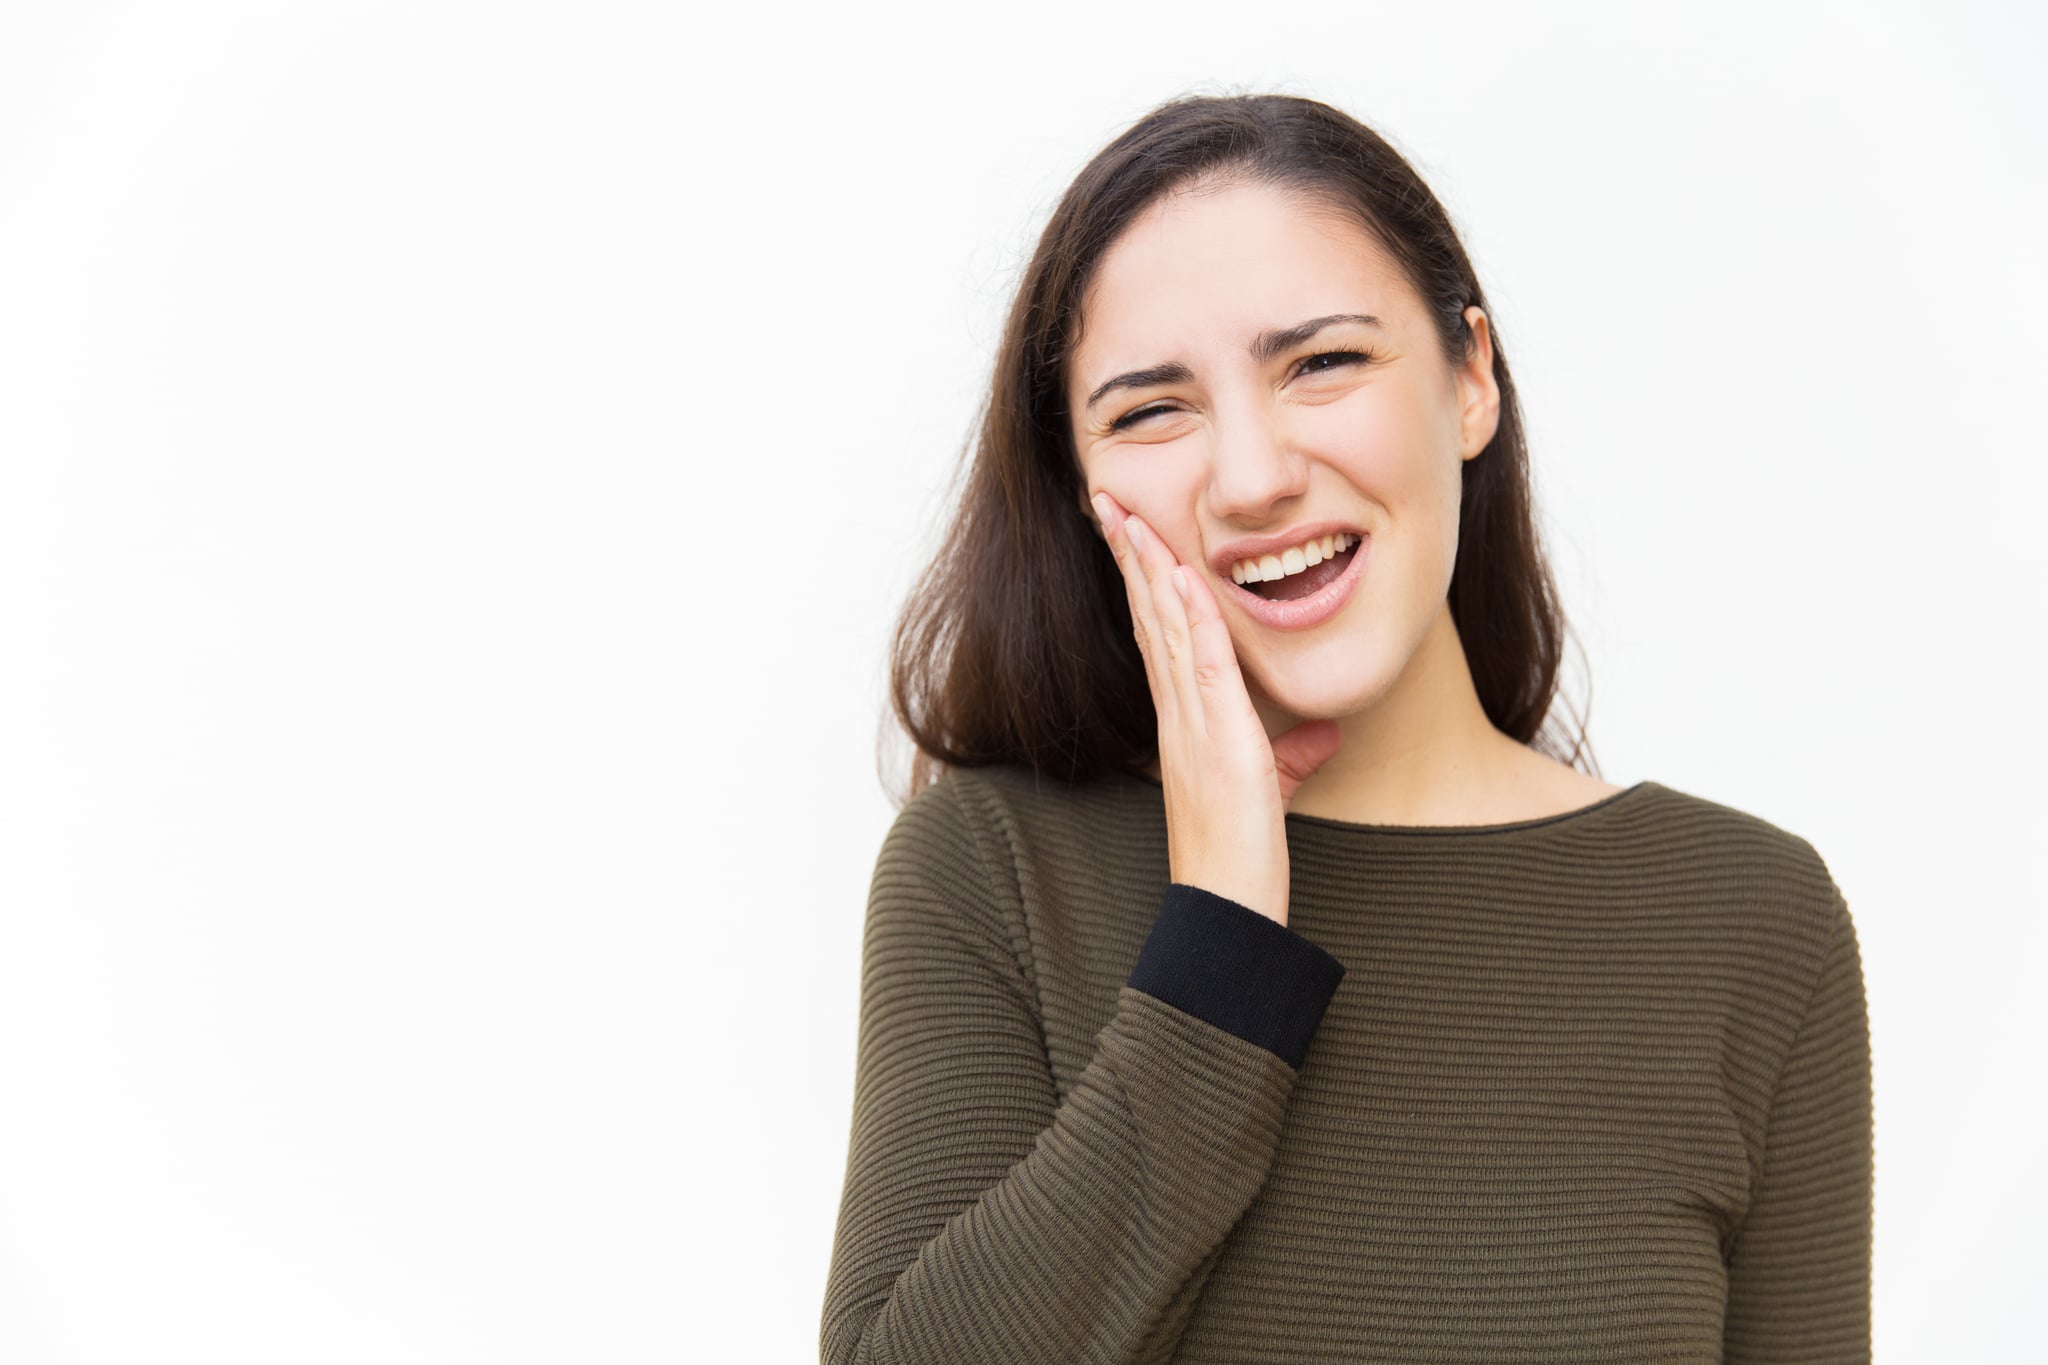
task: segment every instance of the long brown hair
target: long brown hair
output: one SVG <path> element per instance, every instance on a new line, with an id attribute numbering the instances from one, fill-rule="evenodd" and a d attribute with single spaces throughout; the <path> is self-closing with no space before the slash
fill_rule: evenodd
<path id="1" fill-rule="evenodd" d="M 889 654 L 892 712 L 917 747 L 905 800 L 952 767 L 1015 763 L 1067 782 L 1113 767 L 1140 768 L 1157 754 L 1157 721 L 1119 569 L 1082 507 L 1082 484 L 1066 404 L 1067 362 L 1079 332 L 1081 302 L 1099 260 L 1128 225 L 1161 197 L 1194 181 L 1240 180 L 1299 193 L 1348 211 L 1385 247 L 1425 303 L 1446 359 L 1456 365 L 1475 343 L 1462 314 L 1475 303 L 1488 313 L 1500 407 L 1496 434 L 1480 456 L 1463 462 L 1460 533 L 1448 600 L 1483 710 L 1498 730 L 1570 764 L 1591 756 L 1582 721 L 1547 732 L 1567 626 L 1533 520 L 1522 418 L 1497 323 L 1445 209 L 1404 158 L 1374 131 L 1325 103 L 1281 94 L 1177 97 L 1144 116 L 1096 155 L 1067 188 L 1040 237 L 1009 310 L 958 511 L 897 622 Z"/>

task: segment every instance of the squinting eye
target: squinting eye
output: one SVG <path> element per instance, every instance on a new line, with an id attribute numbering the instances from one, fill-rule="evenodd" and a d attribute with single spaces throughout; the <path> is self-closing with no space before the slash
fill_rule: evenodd
<path id="1" fill-rule="evenodd" d="M 1372 362 L 1377 359 L 1377 354 L 1370 351 L 1347 350 L 1318 353 L 1305 357 L 1297 369 L 1301 374 L 1322 374 L 1342 366 Z M 1110 425 L 1109 431 L 1119 431 L 1145 418 L 1173 410 L 1162 405 L 1155 404 L 1139 408 L 1119 418 Z M 1328 365 L 1318 365 L 1323 361 L 1333 362 Z"/>

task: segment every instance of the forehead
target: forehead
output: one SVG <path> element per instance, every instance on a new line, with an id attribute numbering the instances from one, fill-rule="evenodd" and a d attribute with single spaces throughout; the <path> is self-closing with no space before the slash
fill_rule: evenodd
<path id="1" fill-rule="evenodd" d="M 1366 229 L 1334 208 L 1266 186 L 1239 186 L 1218 191 L 1175 194 L 1149 207 L 1120 235 L 1101 259 L 1081 305 L 1081 339 L 1073 354 L 1068 386 L 1085 394 L 1095 381 L 1119 370 L 1156 363 L 1221 345 L 1240 350 L 1257 332 L 1336 312 L 1371 313 L 1398 329 L 1418 307 L 1398 268 Z"/>

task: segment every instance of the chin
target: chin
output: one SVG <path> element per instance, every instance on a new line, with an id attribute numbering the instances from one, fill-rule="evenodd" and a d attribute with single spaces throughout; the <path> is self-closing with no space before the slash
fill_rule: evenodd
<path id="1" fill-rule="evenodd" d="M 1362 663 L 1346 668 L 1312 668 L 1298 664 L 1271 678 L 1246 676 L 1254 699 L 1262 699 L 1298 721 L 1344 718 L 1370 708 L 1386 693 L 1390 681 Z"/>

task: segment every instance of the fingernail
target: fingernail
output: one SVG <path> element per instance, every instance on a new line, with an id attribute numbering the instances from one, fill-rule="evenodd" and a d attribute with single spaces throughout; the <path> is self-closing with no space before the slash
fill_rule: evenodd
<path id="1" fill-rule="evenodd" d="M 1109 511 L 1108 502 L 1104 495 L 1099 492 L 1091 495 L 1090 500 L 1099 522 L 1106 532 Z"/>
<path id="2" fill-rule="evenodd" d="M 1125 519 L 1123 527 L 1128 540 L 1134 550 L 1142 544 L 1142 522 L 1133 514 Z"/>

